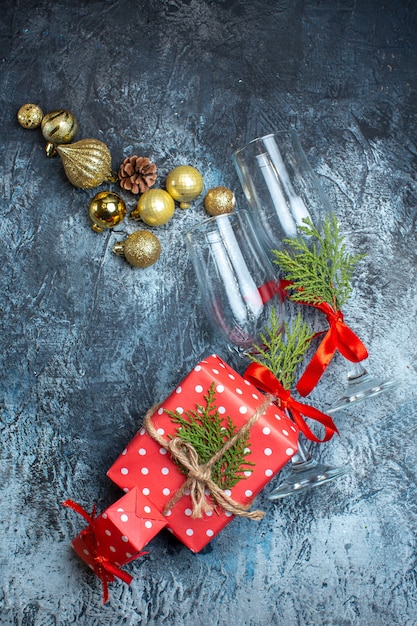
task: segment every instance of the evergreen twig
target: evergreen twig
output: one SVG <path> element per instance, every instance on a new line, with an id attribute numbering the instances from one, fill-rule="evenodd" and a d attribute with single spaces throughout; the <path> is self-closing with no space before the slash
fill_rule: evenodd
<path id="1" fill-rule="evenodd" d="M 303 220 L 304 224 L 298 228 L 305 237 L 283 240 L 287 246 L 287 250 L 273 250 L 275 258 L 274 262 L 281 267 L 287 280 L 291 281 L 290 285 L 286 287 L 291 300 L 298 302 L 305 302 L 311 304 L 326 302 L 339 311 L 350 297 L 352 291 L 351 278 L 356 265 L 364 256 L 360 254 L 352 254 L 347 251 L 344 237 L 340 231 L 338 220 L 333 213 L 324 220 L 322 232 L 319 232 L 309 219 Z"/>
<path id="2" fill-rule="evenodd" d="M 276 377 L 281 383 L 286 390 L 289 390 L 295 379 L 297 367 L 302 361 L 303 357 L 309 346 L 314 336 L 307 324 L 303 321 L 301 313 L 298 313 L 296 317 L 291 324 L 284 323 L 284 333 L 281 322 L 274 308 L 271 313 L 270 325 L 266 329 L 260 336 L 263 343 L 261 346 L 254 346 L 255 353 L 248 354 L 249 358 L 254 362 L 261 364 L 268 368 Z"/>
<path id="3" fill-rule="evenodd" d="M 205 464 L 235 435 L 237 429 L 229 415 L 223 418 L 219 413 L 215 401 L 215 385 L 213 382 L 205 398 L 206 406 L 197 405 L 195 410 L 186 411 L 183 415 L 176 411 L 165 410 L 174 423 L 178 424 L 177 436 L 194 447 L 198 455 L 200 464 Z M 229 489 L 238 483 L 241 479 L 245 478 L 244 472 L 250 471 L 255 464 L 246 460 L 245 456 L 250 448 L 249 432 L 234 444 L 212 467 L 212 480 L 223 489 Z M 186 474 L 187 470 L 179 463 L 177 464 L 181 472 Z"/>

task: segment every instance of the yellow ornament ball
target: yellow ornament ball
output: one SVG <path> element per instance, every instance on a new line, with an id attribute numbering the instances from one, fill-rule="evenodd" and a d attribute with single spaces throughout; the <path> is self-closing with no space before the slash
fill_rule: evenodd
<path id="1" fill-rule="evenodd" d="M 32 129 L 38 128 L 41 124 L 43 116 L 43 113 L 41 109 L 37 104 L 27 103 L 22 106 L 18 111 L 17 116 L 18 122 L 23 128 Z"/>
<path id="2" fill-rule="evenodd" d="M 90 203 L 89 208 L 89 214 L 92 221 L 92 229 L 98 232 L 102 232 L 106 229 L 112 228 L 120 223 L 124 218 L 126 214 L 126 208 L 125 203 L 119 195 L 110 191 L 104 191 L 96 194 Z"/>
<path id="3" fill-rule="evenodd" d="M 163 190 L 159 189 L 150 189 L 141 195 L 137 203 L 137 207 L 130 214 L 131 219 L 139 219 L 141 220 L 150 226 L 160 226 L 165 224 L 173 217 L 175 209 L 175 204 L 173 199 L 170 194 Z"/>
<path id="4" fill-rule="evenodd" d="M 229 189 L 223 186 L 219 186 L 209 190 L 206 195 L 203 202 L 205 209 L 211 216 L 215 216 L 227 213 L 231 213 L 235 209 L 236 201 L 234 193 Z"/>
<path id="5" fill-rule="evenodd" d="M 203 179 L 199 171 L 195 167 L 185 165 L 174 168 L 168 175 L 166 182 L 166 191 L 172 196 L 175 201 L 179 202 L 180 208 L 185 209 L 190 208 L 190 202 L 201 194 L 203 187 Z"/>
<path id="6" fill-rule="evenodd" d="M 144 268 L 153 265 L 159 258 L 161 251 L 161 245 L 158 238 L 154 234 L 149 231 L 141 230 L 130 234 L 124 241 L 116 243 L 112 249 L 115 254 L 123 256 L 132 266 Z"/>

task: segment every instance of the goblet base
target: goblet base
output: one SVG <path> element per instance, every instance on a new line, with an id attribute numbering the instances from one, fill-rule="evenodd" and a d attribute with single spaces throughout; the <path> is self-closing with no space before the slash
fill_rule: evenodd
<path id="1" fill-rule="evenodd" d="M 393 378 L 386 379 L 375 377 L 369 374 L 364 368 L 358 375 L 348 375 L 348 382 L 345 390 L 342 395 L 330 408 L 326 409 L 326 413 L 332 414 L 344 409 L 353 404 L 363 401 L 381 394 L 391 389 L 396 386 L 397 381 Z"/>
<path id="2" fill-rule="evenodd" d="M 301 463 L 292 463 L 291 471 L 288 477 L 276 488 L 271 493 L 267 495 L 267 498 L 272 501 L 280 499 L 290 495 L 305 491 L 324 484 L 336 478 L 346 474 L 350 471 L 350 466 L 342 466 L 338 467 L 321 464 L 310 457 Z"/>

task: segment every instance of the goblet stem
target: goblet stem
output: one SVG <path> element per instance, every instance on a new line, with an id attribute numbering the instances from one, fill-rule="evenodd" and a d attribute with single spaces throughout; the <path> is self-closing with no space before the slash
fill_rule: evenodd
<path id="1" fill-rule="evenodd" d="M 325 410 L 328 414 L 332 414 L 344 409 L 351 405 L 379 395 L 395 387 L 398 382 L 392 378 L 383 378 L 375 377 L 360 363 L 349 363 L 349 368 L 347 378 L 347 385 L 342 395 L 330 408 Z"/>
<path id="2" fill-rule="evenodd" d="M 332 466 L 320 463 L 311 457 L 299 440 L 298 452 L 291 460 L 291 469 L 289 474 L 273 491 L 268 494 L 267 498 L 272 501 L 280 499 L 290 495 L 300 493 L 326 483 L 333 479 L 346 474 L 350 471 L 350 466 Z"/>

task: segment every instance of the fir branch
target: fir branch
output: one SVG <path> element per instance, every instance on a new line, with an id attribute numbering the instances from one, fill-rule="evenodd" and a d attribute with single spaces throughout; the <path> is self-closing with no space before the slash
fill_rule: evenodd
<path id="1" fill-rule="evenodd" d="M 274 308 L 271 313 L 270 326 L 267 327 L 265 332 L 260 335 L 263 345 L 259 346 L 254 346 L 255 353 L 247 354 L 252 361 L 263 365 L 269 369 L 281 383 L 285 389 L 289 390 L 295 379 L 297 367 L 302 361 L 303 357 L 309 346 L 314 336 L 308 326 L 303 320 L 301 313 L 298 314 L 291 324 L 284 323 L 284 333 L 281 322 Z"/>
<path id="2" fill-rule="evenodd" d="M 206 406 L 197 405 L 195 410 L 186 411 L 183 415 L 176 411 L 165 410 L 174 423 L 179 425 L 176 435 L 180 437 L 183 441 L 192 445 L 196 451 L 201 465 L 207 463 L 235 434 L 237 430 L 230 416 L 222 417 L 219 413 L 215 401 L 215 385 L 213 382 L 205 398 Z M 250 471 L 255 464 L 246 460 L 245 456 L 250 448 L 249 432 L 236 442 L 212 467 L 212 479 L 221 489 L 230 489 L 245 477 L 243 472 Z M 183 474 L 187 474 L 187 470 L 179 463 L 176 463 Z"/>
<path id="3" fill-rule="evenodd" d="M 284 240 L 288 249 L 272 251 L 275 257 L 274 263 L 280 266 L 284 273 L 286 279 L 293 283 L 286 288 L 292 301 L 314 304 L 326 302 L 339 311 L 350 297 L 352 290 L 351 279 L 357 263 L 365 255 L 355 254 L 350 254 L 347 250 L 344 237 L 340 231 L 340 227 L 335 215 L 331 214 L 324 219 L 322 232 L 319 232 L 310 220 L 303 220 L 305 224 L 298 228 L 305 237 Z"/>

